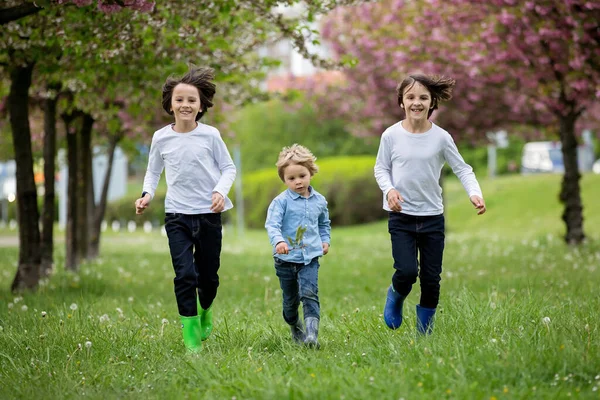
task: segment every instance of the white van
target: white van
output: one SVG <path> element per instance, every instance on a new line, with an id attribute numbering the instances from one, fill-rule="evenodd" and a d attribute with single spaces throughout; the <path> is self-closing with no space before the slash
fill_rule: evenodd
<path id="1" fill-rule="evenodd" d="M 542 142 L 530 142 L 525 144 L 523 149 L 521 163 L 521 171 L 523 174 L 536 173 L 564 173 L 564 166 L 560 142 L 544 141 Z"/>

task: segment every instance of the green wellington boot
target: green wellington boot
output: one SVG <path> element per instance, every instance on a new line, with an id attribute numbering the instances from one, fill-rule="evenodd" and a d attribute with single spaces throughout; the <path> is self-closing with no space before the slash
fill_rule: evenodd
<path id="1" fill-rule="evenodd" d="M 205 310 L 201 307 L 199 300 L 198 302 L 198 308 L 201 325 L 201 332 L 200 336 L 202 341 L 207 340 L 211 333 L 213 328 L 213 320 L 212 305 Z"/>
<path id="2" fill-rule="evenodd" d="M 194 316 L 188 317 L 184 316 L 180 316 L 181 321 L 182 325 L 182 329 L 184 344 L 187 350 L 192 353 L 196 353 L 200 352 L 202 346 L 200 338 L 202 329 L 201 327 L 200 316 Z"/>

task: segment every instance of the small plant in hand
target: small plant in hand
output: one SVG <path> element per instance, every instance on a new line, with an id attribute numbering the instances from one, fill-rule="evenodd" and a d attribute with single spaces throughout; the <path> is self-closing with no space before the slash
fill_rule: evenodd
<path id="1" fill-rule="evenodd" d="M 293 250 L 306 248 L 306 245 L 302 243 L 303 238 L 305 231 L 306 233 L 307 228 L 300 225 L 297 229 L 295 239 L 293 239 L 289 236 L 288 235 L 287 240 L 290 246 L 291 246 L 290 250 Z"/>

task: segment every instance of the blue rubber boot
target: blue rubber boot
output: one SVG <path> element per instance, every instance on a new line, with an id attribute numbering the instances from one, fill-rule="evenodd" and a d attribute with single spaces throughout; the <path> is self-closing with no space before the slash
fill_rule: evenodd
<path id="1" fill-rule="evenodd" d="M 386 301 L 384 309 L 384 320 L 387 326 L 391 329 L 396 329 L 400 327 L 402 323 L 403 304 L 406 297 L 401 295 L 393 289 L 393 284 L 388 289 L 387 294 Z"/>
<path id="2" fill-rule="evenodd" d="M 433 327 L 433 322 L 434 316 L 436 312 L 436 308 L 427 308 L 416 305 L 417 323 L 417 333 L 424 335 L 428 335 L 432 333 Z"/>

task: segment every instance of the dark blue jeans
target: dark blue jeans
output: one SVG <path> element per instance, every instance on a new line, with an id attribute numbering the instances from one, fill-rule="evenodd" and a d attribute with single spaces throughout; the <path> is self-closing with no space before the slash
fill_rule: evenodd
<path id="1" fill-rule="evenodd" d="M 309 264 L 284 262 L 276 257 L 274 257 L 276 273 L 279 279 L 282 291 L 283 303 L 283 318 L 290 325 L 295 324 L 299 316 L 298 311 L 300 302 L 302 302 L 303 308 L 304 318 L 311 317 L 320 318 L 320 305 L 318 295 L 318 274 L 319 264 L 318 257 L 313 258 Z"/>
<path id="2" fill-rule="evenodd" d="M 167 234 L 172 262 L 175 273 L 174 288 L 180 316 L 193 316 L 198 315 L 196 298 L 199 298 L 202 309 L 208 309 L 216 296 L 219 283 L 218 271 L 220 266 L 220 256 L 222 241 L 222 226 L 220 214 L 205 214 L 189 215 L 177 213 L 167 213 L 165 219 L 165 229 Z"/>
<path id="3" fill-rule="evenodd" d="M 420 279 L 421 293 L 420 306 L 427 308 L 436 308 L 439 302 L 440 286 L 442 263 L 445 240 L 445 221 L 443 215 L 427 216 L 413 216 L 401 213 L 389 212 L 388 228 L 391 238 L 395 272 L 392 278 L 394 289 L 403 296 L 408 296 L 418 276 Z M 420 264 L 417 257 L 420 256 Z"/>

